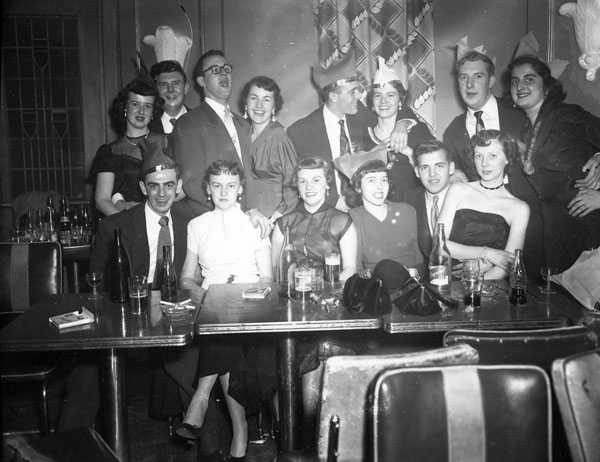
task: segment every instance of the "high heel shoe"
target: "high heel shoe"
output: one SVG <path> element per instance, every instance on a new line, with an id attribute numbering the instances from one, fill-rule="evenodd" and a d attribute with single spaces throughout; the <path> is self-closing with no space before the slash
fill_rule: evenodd
<path id="1" fill-rule="evenodd" d="M 190 440 L 196 440 L 199 438 L 201 429 L 198 426 L 190 424 L 184 422 L 179 425 L 175 431 L 176 435 L 182 438 Z"/>

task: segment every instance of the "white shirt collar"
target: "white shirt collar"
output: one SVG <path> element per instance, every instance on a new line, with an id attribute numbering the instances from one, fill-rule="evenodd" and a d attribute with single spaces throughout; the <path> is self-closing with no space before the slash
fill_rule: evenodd
<path id="1" fill-rule="evenodd" d="M 229 107 L 228 105 L 226 106 L 219 102 L 209 97 L 205 97 L 205 102 L 218 114 L 220 118 L 224 121 L 225 109 L 228 109 Z"/>
<path id="2" fill-rule="evenodd" d="M 146 232 L 148 240 L 149 256 L 148 281 L 151 284 L 154 280 L 154 273 L 156 265 L 158 240 L 160 229 L 159 221 L 161 216 L 157 213 L 149 206 L 148 201 L 146 201 L 145 209 L 146 228 Z M 173 226 L 170 210 L 165 216 L 169 218 L 169 229 L 171 236 L 171 252 L 174 257 L 174 252 L 175 244 Z"/>
<path id="3" fill-rule="evenodd" d="M 178 114 L 174 117 L 169 116 L 166 112 L 163 112 L 162 116 L 161 117 L 161 122 L 163 126 L 163 129 L 166 134 L 168 134 L 172 132 L 174 127 L 170 120 L 174 118 L 178 119 L 184 114 L 188 111 L 187 110 L 184 105 L 182 106 Z"/>

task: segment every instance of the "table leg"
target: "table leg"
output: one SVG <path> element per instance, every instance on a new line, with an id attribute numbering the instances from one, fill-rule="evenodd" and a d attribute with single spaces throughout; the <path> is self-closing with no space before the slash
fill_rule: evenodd
<path id="1" fill-rule="evenodd" d="M 119 459 L 123 462 L 129 462 L 130 458 L 129 446 L 128 423 L 126 403 L 125 380 L 125 351 L 116 349 L 108 349 L 103 359 L 102 370 L 102 386 L 104 402 L 103 408 L 105 416 L 105 429 L 106 433 L 105 437 L 109 446 L 113 449 Z"/>
<path id="2" fill-rule="evenodd" d="M 300 389 L 299 382 L 297 356 L 298 339 L 289 333 L 285 337 L 280 340 L 278 344 L 278 353 L 279 369 L 278 378 L 279 382 L 278 387 L 279 393 L 280 415 L 281 449 L 283 452 L 295 450 L 297 446 L 298 423 L 300 415 L 299 410 L 301 387 Z"/>

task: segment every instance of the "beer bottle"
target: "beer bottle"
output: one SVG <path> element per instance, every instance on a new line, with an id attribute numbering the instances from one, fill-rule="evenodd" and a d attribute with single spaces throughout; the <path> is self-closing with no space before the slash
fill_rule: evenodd
<path id="1" fill-rule="evenodd" d="M 292 298 L 294 294 L 294 274 L 297 264 L 296 254 L 294 246 L 290 239 L 290 233 L 289 226 L 285 227 L 284 243 L 280 254 L 279 263 L 279 284 L 280 282 L 279 296 L 282 297 Z"/>
<path id="2" fill-rule="evenodd" d="M 444 223 L 437 223 L 435 231 L 435 238 L 430 256 L 429 267 L 430 283 L 439 290 L 449 290 L 451 277 L 451 256 L 447 247 L 444 227 Z"/>
<path id="3" fill-rule="evenodd" d="M 52 221 L 53 223 L 53 228 L 56 229 L 58 224 L 58 215 L 56 209 L 54 205 L 53 198 L 51 195 L 47 195 L 46 208 L 45 221 L 49 228 L 49 222 Z"/>
<path id="4" fill-rule="evenodd" d="M 511 288 L 510 303 L 513 305 L 522 305 L 527 303 L 525 292 L 526 292 L 527 281 L 527 277 L 521 249 L 515 249 L 515 257 L 509 277 Z"/>
<path id="5" fill-rule="evenodd" d="M 59 226 L 59 241 L 62 245 L 66 246 L 70 246 L 72 243 L 72 228 L 70 219 L 68 215 L 63 212 L 63 214 L 60 219 Z"/>
<path id="6" fill-rule="evenodd" d="M 130 263 L 128 255 L 122 243 L 121 232 L 119 227 L 114 230 L 114 239 L 107 268 L 110 297 L 111 301 L 115 303 L 124 303 L 129 301 L 128 280 L 130 276 Z"/>
<path id="7" fill-rule="evenodd" d="M 162 273 L 161 296 L 161 300 L 174 303 L 177 302 L 177 276 L 171 258 L 171 246 L 163 246 L 163 262 Z"/>

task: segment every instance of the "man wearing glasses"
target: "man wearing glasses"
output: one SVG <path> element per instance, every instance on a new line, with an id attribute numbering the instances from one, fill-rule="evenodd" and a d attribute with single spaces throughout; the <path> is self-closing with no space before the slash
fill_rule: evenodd
<path id="1" fill-rule="evenodd" d="M 151 67 L 150 72 L 151 77 L 156 83 L 160 96 L 164 101 L 164 113 L 160 119 L 152 119 L 149 125 L 150 132 L 161 133 L 170 134 L 173 130 L 175 121 L 188 111 L 184 104 L 184 100 L 189 88 L 186 75 L 179 62 L 172 60 L 157 62 Z"/>
<path id="2" fill-rule="evenodd" d="M 243 118 L 229 110 L 229 101 L 232 89 L 232 74 L 233 66 L 229 64 L 221 50 L 210 50 L 201 56 L 194 70 L 194 79 L 203 91 L 204 99 L 198 107 L 184 115 L 178 120 L 170 140 L 172 151 L 183 172 L 183 190 L 191 200 L 194 209 L 198 215 L 211 209 L 206 193 L 202 186 L 203 177 L 209 165 L 219 159 L 239 162 L 243 167 L 247 181 L 251 180 L 251 160 L 249 154 L 250 140 L 250 126 Z M 246 208 L 243 197 L 241 207 Z"/>

